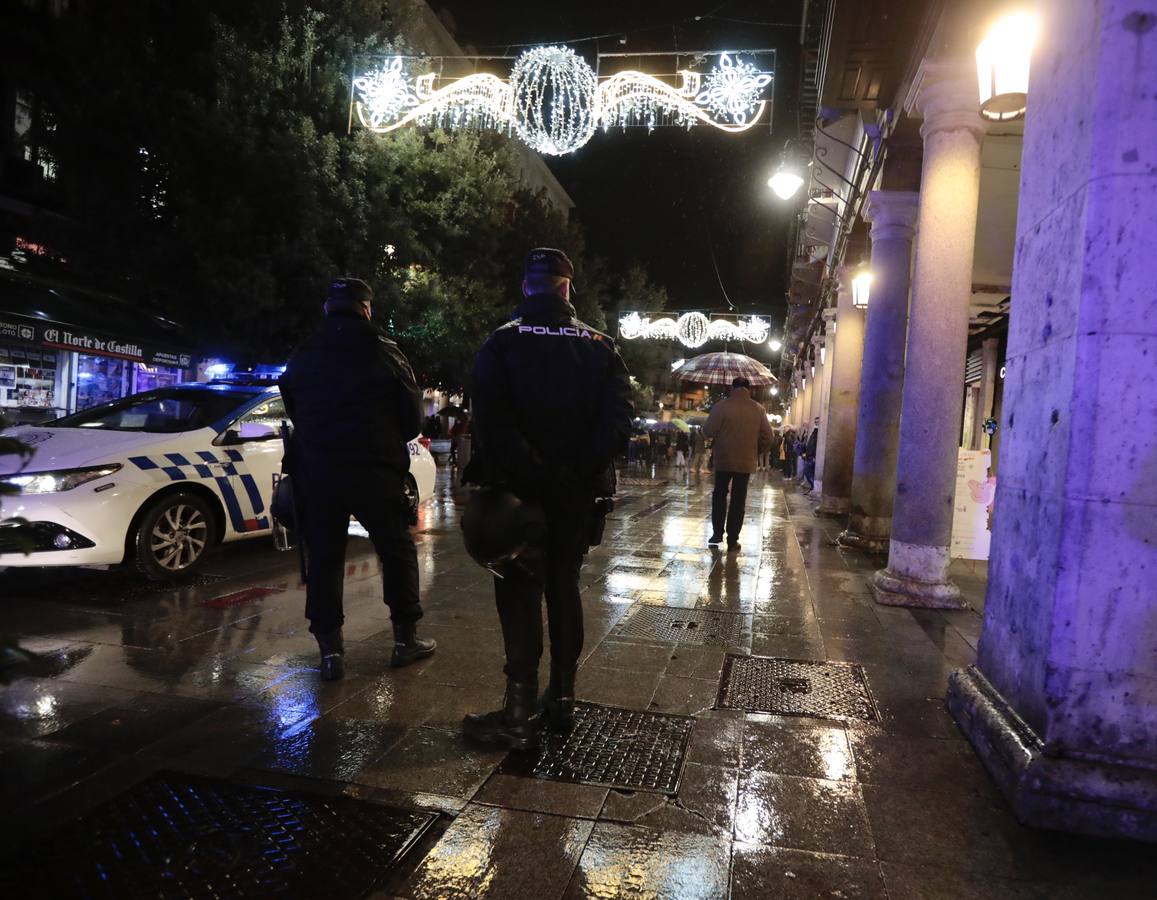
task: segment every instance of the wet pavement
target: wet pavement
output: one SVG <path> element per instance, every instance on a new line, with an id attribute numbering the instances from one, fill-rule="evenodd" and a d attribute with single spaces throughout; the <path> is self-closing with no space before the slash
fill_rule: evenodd
<path id="1" fill-rule="evenodd" d="M 1149 847 L 1037 831 L 1019 826 L 943 706 L 948 674 L 973 661 L 981 624 L 978 612 L 913 611 L 875 606 L 864 580 L 882 561 L 833 545 L 842 523 L 813 516 L 813 503 L 775 475 L 754 475 L 740 553 L 720 555 L 707 550 L 709 481 L 634 470 L 621 481 L 619 506 L 582 573 L 587 638 L 576 690 L 583 701 L 656 715 L 637 719 L 666 728 L 685 755 L 675 793 L 529 778 L 502 753 L 481 751 L 464 743 L 457 729 L 464 713 L 492 707 L 502 695 L 501 644 L 488 576 L 466 557 L 457 531 L 463 498 L 450 492 L 445 472 L 417 531 L 425 615 L 420 632 L 439 641 L 436 657 L 405 670 L 388 669 L 392 635 L 369 542 L 351 540 L 346 586 L 347 677 L 339 683 L 320 684 L 294 559 L 262 541 L 223 548 L 209 562 L 209 574 L 181 587 L 159 588 L 120 572 L 7 572 L 0 575 L 0 629 L 47 656 L 46 669 L 0 689 L 0 782 L 6 810 L 3 839 L 18 851 L 162 771 L 177 772 L 438 813 L 437 821 L 373 897 L 654 898 L 1012 898 L 1153 897 L 1157 860 Z M 721 674 L 730 654 L 855 663 L 861 666 L 872 704 L 841 720 L 719 708 Z M 984 567 L 958 563 L 959 580 L 977 609 L 983 598 Z"/>

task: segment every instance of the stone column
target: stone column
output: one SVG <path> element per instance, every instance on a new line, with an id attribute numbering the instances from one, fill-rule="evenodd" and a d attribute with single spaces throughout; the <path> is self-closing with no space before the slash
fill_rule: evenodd
<path id="1" fill-rule="evenodd" d="M 828 436 L 828 415 L 833 375 L 835 368 L 836 320 L 836 308 L 824 309 L 822 315 L 825 322 L 824 343 L 824 367 L 820 378 L 821 396 L 818 414 L 820 422 L 816 454 L 815 487 L 812 496 L 817 500 L 822 494 L 822 475 Z"/>
<path id="2" fill-rule="evenodd" d="M 823 372 L 825 359 L 821 352 L 824 342 L 823 335 L 817 335 L 812 338 L 814 373 L 810 373 L 812 384 L 812 392 L 807 423 L 809 431 L 815 427 L 815 420 L 819 415 L 822 397 Z"/>
<path id="3" fill-rule="evenodd" d="M 976 70 L 969 60 L 924 62 L 915 102 L 923 119 L 924 150 L 917 236 L 909 318 L 894 507 L 887 568 L 876 572 L 872 579 L 877 601 L 887 605 L 958 608 L 963 605 L 958 588 L 947 579 L 962 405 L 980 175 L 980 152 L 985 127 L 978 110 Z"/>
<path id="4" fill-rule="evenodd" d="M 865 331 L 860 393 L 855 432 L 855 445 L 848 528 L 839 538 L 840 543 L 879 553 L 887 549 L 891 525 L 899 435 L 899 422 L 904 375 L 904 358 L 913 240 L 920 196 L 914 191 L 872 191 L 863 216 L 871 223 L 871 266 L 873 274 Z"/>
<path id="5" fill-rule="evenodd" d="M 1040 6 L 1041 34 L 1032 68 L 1025 132 L 1004 397 L 1000 469 L 985 613 L 977 666 L 953 674 L 948 706 L 1023 822 L 1036 826 L 1157 842 L 1157 415 L 1157 255 L 1152 251 L 1157 235 L 1157 3 L 1114 0 L 1057 0 Z"/>
<path id="6" fill-rule="evenodd" d="M 822 499 L 816 513 L 823 515 L 844 515 L 849 511 L 850 503 L 864 344 L 864 313 L 853 305 L 851 283 L 852 267 L 841 267 L 832 364 L 830 396 L 824 434 L 824 448 L 819 457 L 823 478 Z"/>

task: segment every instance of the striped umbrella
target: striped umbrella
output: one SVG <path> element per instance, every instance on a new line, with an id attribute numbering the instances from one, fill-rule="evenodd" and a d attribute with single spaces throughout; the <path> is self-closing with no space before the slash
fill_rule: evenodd
<path id="1" fill-rule="evenodd" d="M 775 384 L 778 380 L 764 364 L 746 355 L 728 352 L 715 352 L 699 355 L 688 360 L 674 374 L 683 380 L 708 384 L 730 385 L 735 377 L 746 377 L 752 386 L 765 386 Z"/>

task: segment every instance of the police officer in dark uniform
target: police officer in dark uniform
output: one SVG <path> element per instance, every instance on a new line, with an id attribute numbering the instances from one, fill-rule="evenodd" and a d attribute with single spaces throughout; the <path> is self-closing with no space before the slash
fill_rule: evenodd
<path id="1" fill-rule="evenodd" d="M 335 681 L 343 676 L 342 607 L 345 550 L 350 516 L 354 515 L 367 531 L 381 561 L 384 599 L 391 612 L 395 641 L 391 664 L 400 667 L 433 654 L 436 643 L 416 637 L 416 623 L 421 617 L 417 555 L 410 532 L 404 488 L 410 463 L 407 443 L 421 431 L 420 394 L 411 367 L 399 348 L 371 323 L 372 291 L 364 281 L 347 277 L 330 283 L 320 327 L 295 351 L 279 383 L 294 430 L 287 452 L 296 497 L 303 520 L 301 529 L 307 556 L 306 615 L 321 650 L 321 678 Z"/>
<path id="2" fill-rule="evenodd" d="M 626 447 L 633 416 L 628 372 L 611 339 L 578 320 L 569 299 L 574 271 L 571 261 L 560 250 L 540 248 L 531 251 L 524 264 L 523 301 L 516 309 L 515 318 L 492 334 L 478 353 L 473 370 L 474 466 L 484 487 L 506 490 L 525 504 L 540 507 L 545 526 L 534 532 L 529 549 L 495 579 L 496 602 L 505 644 L 507 687 L 502 709 L 464 718 L 466 736 L 495 747 L 524 748 L 537 744 L 540 724 L 556 731 L 568 731 L 573 721 L 575 674 L 584 639 L 578 576 L 582 561 L 601 523 L 597 499 L 612 496 L 615 486 L 614 457 Z M 551 648 L 550 684 L 541 698 L 537 697 L 539 661 L 543 651 L 542 598 L 545 592 Z"/>

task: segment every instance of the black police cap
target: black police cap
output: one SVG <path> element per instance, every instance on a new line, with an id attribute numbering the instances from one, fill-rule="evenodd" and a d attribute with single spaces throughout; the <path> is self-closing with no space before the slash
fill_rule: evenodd
<path id="1" fill-rule="evenodd" d="M 574 279 L 574 266 L 568 256 L 560 250 L 552 248 L 541 247 L 533 249 L 528 253 L 524 265 L 524 275 L 546 275 Z"/>
<path id="2" fill-rule="evenodd" d="M 365 281 L 355 278 L 340 278 L 329 283 L 326 299 L 326 303 L 340 303 L 353 304 L 361 302 L 371 302 L 373 298 L 373 291 Z"/>

